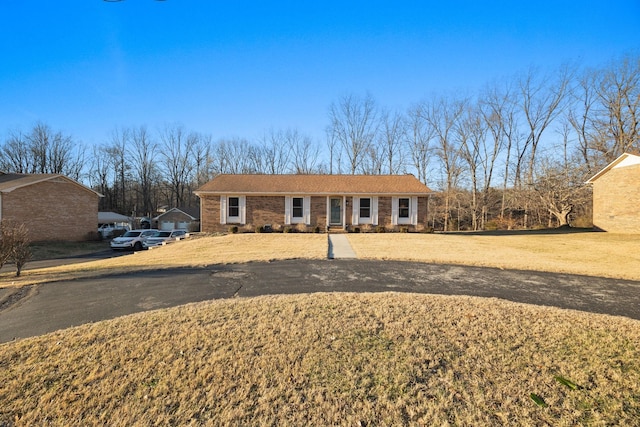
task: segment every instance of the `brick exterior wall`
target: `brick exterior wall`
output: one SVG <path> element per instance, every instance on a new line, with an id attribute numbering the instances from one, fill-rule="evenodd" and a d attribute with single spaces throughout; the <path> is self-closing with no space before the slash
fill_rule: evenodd
<path id="1" fill-rule="evenodd" d="M 63 179 L 55 179 L 22 187 L 2 195 L 2 219 L 25 224 L 29 230 L 29 236 L 32 241 L 82 241 L 97 233 L 98 223 L 98 195 L 73 183 Z"/>
<path id="2" fill-rule="evenodd" d="M 257 226 L 271 225 L 274 230 L 281 230 L 285 225 L 285 196 L 246 196 L 246 224 L 237 226 L 242 231 L 254 231 Z M 378 216 L 379 224 L 390 230 L 399 231 L 401 227 L 406 227 L 412 231 L 419 231 L 424 229 L 427 218 L 427 197 L 418 197 L 418 226 L 408 225 L 392 226 L 392 197 L 378 197 Z M 201 195 L 201 231 L 206 232 L 227 232 L 233 224 L 220 224 L 220 195 Z M 311 196 L 310 201 L 310 224 L 306 227 L 307 231 L 312 231 L 317 225 L 323 232 L 326 228 L 327 220 L 327 196 Z M 351 225 L 353 202 L 353 197 L 346 197 L 345 215 L 346 225 Z M 374 230 L 371 226 L 357 225 L 363 231 Z M 299 225 L 289 225 L 293 227 L 306 228 Z"/>
<path id="3" fill-rule="evenodd" d="M 228 226 L 220 224 L 220 196 L 216 195 L 200 195 L 201 219 L 201 232 L 220 232 L 227 231 Z"/>
<path id="4" fill-rule="evenodd" d="M 640 165 L 635 165 L 618 168 L 613 168 L 593 182 L 593 221 L 594 227 L 610 232 L 619 233 L 640 233 Z"/>

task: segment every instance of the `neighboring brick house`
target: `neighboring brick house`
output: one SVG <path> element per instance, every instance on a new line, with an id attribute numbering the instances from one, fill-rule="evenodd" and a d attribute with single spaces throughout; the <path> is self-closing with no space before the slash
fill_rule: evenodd
<path id="1" fill-rule="evenodd" d="M 173 208 L 159 215 L 153 219 L 156 226 L 156 228 L 163 230 L 184 230 L 192 232 L 199 231 L 200 225 L 200 209 L 197 207 L 179 207 L 177 208 Z"/>
<path id="2" fill-rule="evenodd" d="M 334 229 L 349 229 L 360 228 L 365 231 L 381 226 L 388 230 L 399 230 L 403 228 L 414 231 L 423 230 L 426 225 L 429 188 L 412 175 L 220 175 L 198 189 L 195 193 L 200 199 L 201 231 L 206 232 L 227 232 L 230 226 L 237 225 L 239 229 L 254 230 L 258 227 L 268 226 L 277 231 L 287 227 L 295 227 L 309 232 L 317 228 L 323 231 L 330 227 Z"/>
<path id="3" fill-rule="evenodd" d="M 102 195 L 65 176 L 57 174 L 24 174 L 0 173 L 0 220 L 26 224 L 29 231 L 29 236 L 32 241 L 50 241 L 54 240 L 71 241 L 82 241 L 97 233 L 98 223 L 98 201 Z"/>
<path id="4" fill-rule="evenodd" d="M 628 153 L 624 153 L 586 182 L 593 185 L 593 221 L 594 227 L 606 231 L 618 233 L 640 233 L 640 156 Z"/>

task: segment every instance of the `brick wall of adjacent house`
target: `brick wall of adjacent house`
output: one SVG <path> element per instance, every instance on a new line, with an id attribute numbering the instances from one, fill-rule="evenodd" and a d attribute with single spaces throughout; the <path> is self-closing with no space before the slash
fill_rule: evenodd
<path id="1" fill-rule="evenodd" d="M 220 195 L 201 195 L 201 231 L 206 232 L 227 232 L 231 226 L 237 225 L 240 231 L 252 231 L 267 224 L 271 226 L 273 230 L 282 230 L 285 226 L 285 196 L 246 196 L 246 224 L 220 224 Z M 392 197 L 378 197 L 378 223 L 389 230 L 398 230 L 402 227 L 406 227 L 410 230 L 419 231 L 424 229 L 427 216 L 427 197 L 418 197 L 418 226 L 407 225 L 397 226 L 392 226 Z M 301 225 L 289 225 L 310 231 L 317 227 L 324 231 L 327 224 L 327 196 L 311 196 L 310 201 L 310 223 L 305 227 Z M 346 197 L 345 216 L 346 224 L 350 226 L 352 217 L 353 197 Z M 356 226 L 364 230 L 368 230 L 374 227 Z"/>
<path id="2" fill-rule="evenodd" d="M 613 168 L 593 182 L 593 226 L 609 232 L 622 233 L 640 233 L 640 165 L 618 168 Z"/>
<path id="3" fill-rule="evenodd" d="M 18 223 L 24 223 L 29 230 L 29 236 L 32 241 L 51 241 L 55 240 L 72 241 L 82 241 L 97 233 L 98 221 L 98 195 L 71 182 L 61 179 L 42 182 L 16 189 L 2 195 L 2 219 Z"/>

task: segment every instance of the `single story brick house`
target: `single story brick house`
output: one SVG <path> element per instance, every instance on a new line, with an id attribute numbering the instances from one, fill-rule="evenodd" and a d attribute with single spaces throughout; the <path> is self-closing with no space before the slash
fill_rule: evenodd
<path id="1" fill-rule="evenodd" d="M 29 236 L 32 241 L 82 241 L 97 233 L 98 223 L 98 201 L 102 195 L 67 177 L 57 174 L 28 174 L 0 173 L 0 220 L 25 224 L 29 231 Z"/>
<path id="2" fill-rule="evenodd" d="M 640 155 L 624 153 L 591 178 L 586 182 L 593 185 L 593 221 L 594 227 L 605 231 L 619 233 L 640 233 Z"/>
<path id="3" fill-rule="evenodd" d="M 308 232 L 318 228 L 323 231 L 330 228 L 343 230 L 360 228 L 364 231 L 381 226 L 388 230 L 399 230 L 403 228 L 414 231 L 423 230 L 426 225 L 429 188 L 412 175 L 274 175 L 246 174 L 236 175 L 224 174 L 218 176 L 198 189 L 195 193 L 200 199 L 201 231 L 206 232 L 224 232 L 235 225 L 241 230 L 253 231 L 258 227 L 269 226 L 276 232 L 290 226 Z"/>
<path id="4" fill-rule="evenodd" d="M 153 218 L 156 228 L 163 230 L 183 230 L 192 232 L 199 231 L 200 223 L 200 209 L 197 207 L 178 207 L 170 209 L 163 213 Z"/>

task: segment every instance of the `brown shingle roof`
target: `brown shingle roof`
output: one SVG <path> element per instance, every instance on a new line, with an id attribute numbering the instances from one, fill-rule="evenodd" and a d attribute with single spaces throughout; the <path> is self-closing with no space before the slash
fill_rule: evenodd
<path id="1" fill-rule="evenodd" d="M 195 193 L 226 194 L 234 193 L 243 194 L 308 194 L 325 195 L 362 194 L 400 194 L 423 195 L 432 191 L 412 175 L 219 175 L 198 189 Z"/>

